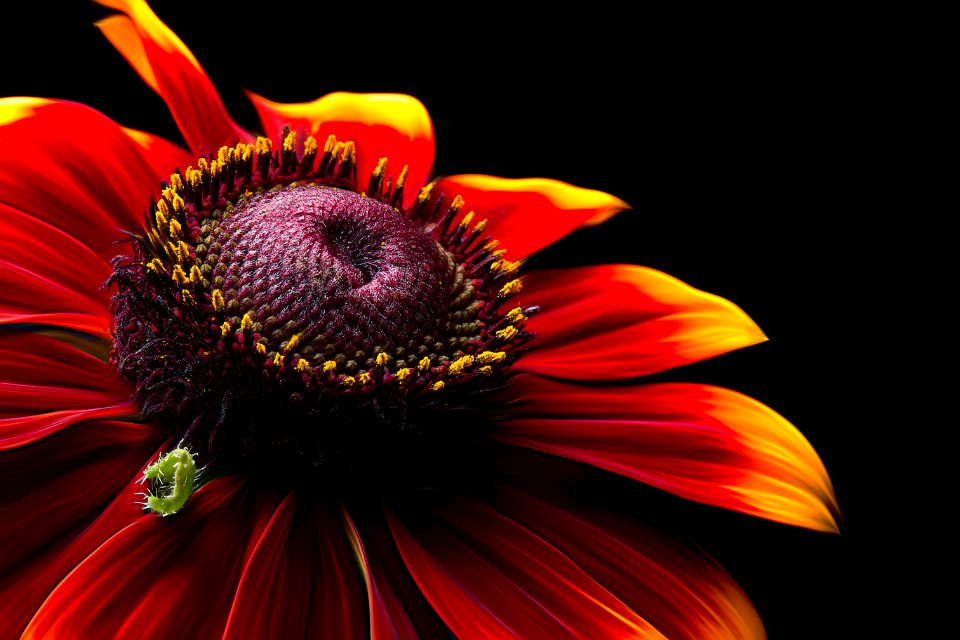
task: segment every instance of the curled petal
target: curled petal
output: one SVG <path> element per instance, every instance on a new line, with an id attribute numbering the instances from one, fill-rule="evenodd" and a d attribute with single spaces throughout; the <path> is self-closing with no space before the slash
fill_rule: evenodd
<path id="1" fill-rule="evenodd" d="M 672 640 L 761 640 L 766 637 L 759 616 L 745 594 L 717 563 L 703 554 L 636 525 L 594 512 L 573 513 L 508 487 L 496 505 L 563 552 L 601 584 Z"/>
<path id="2" fill-rule="evenodd" d="M 198 490 L 181 512 L 168 518 L 155 515 L 141 518 L 109 539 L 74 569 L 47 598 L 27 627 L 24 636 L 31 638 L 129 637 L 212 638 L 222 634 L 241 572 L 280 500 L 264 491 L 255 491 L 237 477 L 227 476 L 210 481 Z M 217 581 L 213 589 L 207 579 Z"/>
<path id="3" fill-rule="evenodd" d="M 439 525 L 412 532 L 390 513 L 388 518 L 397 545 L 411 573 L 424 594 L 458 638 L 664 638 L 658 631 L 598 583 L 568 557 L 534 533 L 484 505 L 473 501 L 462 500 L 443 507 L 437 516 Z"/>
<path id="4" fill-rule="evenodd" d="M 150 160 L 148 151 L 124 129 L 101 113 L 77 103 L 31 98 L 2 98 L 0 105 L 0 200 L 8 206 L 58 229 L 89 248 L 103 260 L 109 260 L 125 249 L 116 243 L 124 238 L 124 231 L 141 227 L 161 178 L 170 174 L 158 175 Z"/>
<path id="5" fill-rule="evenodd" d="M 776 412 L 756 400 L 727 389 L 697 384 L 656 384 L 636 386 L 594 387 L 563 383 L 529 376 L 514 381 L 521 403 L 510 420 L 498 426 L 496 437 L 503 441 L 573 459 L 635 479 L 692 500 L 789 524 L 825 531 L 838 531 L 834 514 L 838 512 L 832 484 L 815 450 L 796 428 Z"/>
<path id="6" fill-rule="evenodd" d="M 35 612 L 55 586 L 85 558 L 110 537 L 144 515 L 136 495 L 143 490 L 140 480 L 145 461 L 155 456 L 165 434 L 153 425 L 110 421 L 89 421 L 23 448 L 0 452 L 0 565 L 0 638 L 18 638 Z"/>
<path id="7" fill-rule="evenodd" d="M 227 112 L 219 95 L 197 60 L 184 44 L 155 14 L 144 0 L 96 0 L 102 5 L 121 11 L 124 15 L 114 15 L 98 21 L 97 25 L 111 43 L 131 65 L 148 85 L 162 97 L 167 104 L 190 150 L 197 154 L 215 150 L 222 145 L 232 145 L 239 141 L 247 141 L 253 137 L 233 121 Z"/>
<path id="8" fill-rule="evenodd" d="M 322 147 L 328 135 L 335 135 L 339 141 L 354 141 L 357 151 L 357 171 L 361 186 L 365 187 L 380 158 L 388 158 L 387 173 L 396 180 L 405 165 L 409 167 L 405 182 L 405 203 L 409 206 L 431 173 L 435 154 L 432 123 L 426 108 L 415 98 L 401 94 L 364 94 L 344 92 L 331 93 L 311 102 L 290 104 L 276 103 L 251 92 L 246 92 L 258 113 L 266 135 L 274 139 L 279 137 L 285 124 L 300 136 L 312 135 Z"/>
<path id="9" fill-rule="evenodd" d="M 560 181 L 542 178 L 511 179 L 477 174 L 465 174 L 446 177 L 438 181 L 436 189 L 450 197 L 460 195 L 464 200 L 463 212 L 474 211 L 476 221 L 487 219 L 486 234 L 499 241 L 502 248 L 507 250 L 507 257 L 513 260 L 524 258 L 554 242 L 580 227 L 599 224 L 629 207 L 627 203 L 604 192 L 577 187 Z"/>
<path id="10" fill-rule="evenodd" d="M 649 375 L 764 341 L 766 337 L 749 317 L 738 307 L 725 299 L 696 289 L 662 272 L 634 265 L 600 265 L 538 271 L 525 276 L 521 304 L 538 304 L 542 311 L 528 319 L 527 328 L 538 336 L 533 350 L 517 363 L 522 369 L 556 377 L 581 380 L 626 378 Z"/>
<path id="11" fill-rule="evenodd" d="M 292 493 L 278 507 L 264 530 L 243 570 L 227 623 L 222 638 L 367 638 L 365 594 L 345 536 L 340 529 L 337 516 L 321 506 Z"/>

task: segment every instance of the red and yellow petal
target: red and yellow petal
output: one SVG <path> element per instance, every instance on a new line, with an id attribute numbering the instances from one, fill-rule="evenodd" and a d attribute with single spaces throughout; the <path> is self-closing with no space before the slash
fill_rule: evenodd
<path id="1" fill-rule="evenodd" d="M 110 537 L 145 514 L 136 497 L 143 489 L 140 482 L 145 462 L 156 458 L 157 447 L 166 436 L 161 430 L 146 424 L 100 420 L 86 422 L 26 447 L 0 452 L 0 489 L 16 487 L 16 495 L 0 500 L 0 575 L 0 639 L 18 638 L 30 619 L 57 584 L 85 558 Z"/>
<path id="2" fill-rule="evenodd" d="M 543 178 L 512 179 L 476 174 L 464 174 L 445 177 L 438 181 L 435 189 L 451 198 L 459 194 L 464 200 L 463 214 L 473 211 L 475 221 L 488 220 L 484 233 L 499 241 L 501 247 L 507 251 L 506 257 L 513 260 L 524 258 L 558 240 L 580 227 L 599 224 L 630 207 L 627 203 L 607 193 L 578 187 L 560 181 Z"/>
<path id="3" fill-rule="evenodd" d="M 649 375 L 765 341 L 766 337 L 749 317 L 738 307 L 725 299 L 696 289 L 662 272 L 635 265 L 600 265 L 533 272 L 524 278 L 524 288 L 519 300 L 520 304 L 540 305 L 541 311 L 528 320 L 526 328 L 538 335 L 533 349 L 518 362 L 518 368 L 550 376 L 577 380 L 620 379 Z"/>
<path id="4" fill-rule="evenodd" d="M 760 618 L 744 592 L 718 564 L 701 553 L 634 524 L 598 512 L 573 513 L 508 487 L 497 502 L 498 507 L 568 556 L 597 581 L 671 640 L 763 640 L 765 633 Z"/>
<path id="5" fill-rule="evenodd" d="M 264 530 L 243 570 L 223 636 L 224 639 L 263 638 L 368 638 L 366 598 L 362 581 L 337 515 L 321 505 L 291 493 L 278 507 Z"/>
<path id="6" fill-rule="evenodd" d="M 567 556 L 525 527 L 480 503 L 465 499 L 443 506 L 432 526 L 411 530 L 396 517 L 388 512 L 388 519 L 397 545 L 410 572 L 425 595 L 456 637 L 468 640 L 475 638 L 665 638 L 656 629 L 597 582 Z"/>
<path id="7" fill-rule="evenodd" d="M 116 123 L 102 114 L 81 104 L 34 98 L 2 98 L 0 102 L 0 189 L 3 204 L 55 227 L 89 248 L 105 261 L 127 249 L 117 244 L 127 230 L 140 228 L 161 179 L 169 175 L 169 171 L 159 176 L 149 158 L 150 152 Z"/>
<path id="8" fill-rule="evenodd" d="M 270 492 L 256 490 L 236 476 L 227 476 L 210 481 L 196 492 L 183 510 L 169 519 L 156 515 L 144 516 L 109 539 L 78 565 L 50 594 L 30 622 L 23 637 L 33 639 L 86 637 L 207 638 L 222 636 L 240 575 L 280 500 Z"/>
<path id="9" fill-rule="evenodd" d="M 218 93 L 200 64 L 184 44 L 156 15 L 144 0 L 96 0 L 102 5 L 121 11 L 124 15 L 114 15 L 98 21 L 97 25 L 107 38 L 149 86 L 161 96 L 167 104 L 191 152 L 197 155 L 213 151 L 224 145 L 233 145 L 240 141 L 250 141 L 253 137 L 231 119 Z"/>
<path id="10" fill-rule="evenodd" d="M 280 137 L 284 126 L 289 125 L 302 139 L 311 134 L 322 146 L 329 135 L 334 135 L 340 141 L 352 141 L 356 144 L 357 158 L 357 172 L 361 187 L 366 187 L 367 182 L 382 157 L 388 158 L 387 173 L 395 183 L 405 165 L 409 167 L 404 182 L 404 204 L 410 206 L 432 171 L 435 153 L 432 121 L 424 105 L 413 97 L 401 94 L 386 94 L 337 92 L 326 95 L 311 102 L 290 104 L 277 103 L 251 92 L 246 93 L 258 112 L 265 134 L 275 140 Z"/>
<path id="11" fill-rule="evenodd" d="M 824 531 L 837 531 L 837 504 L 829 477 L 814 448 L 792 424 L 764 404 L 734 391 L 706 385 L 680 383 L 606 387 L 582 386 L 522 375 L 513 382 L 519 402 L 512 418 L 498 425 L 495 439 L 572 459 L 617 473 L 693 500 L 788 524 Z"/>

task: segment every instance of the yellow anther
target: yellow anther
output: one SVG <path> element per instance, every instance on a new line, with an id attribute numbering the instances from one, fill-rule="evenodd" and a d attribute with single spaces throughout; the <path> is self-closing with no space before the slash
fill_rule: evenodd
<path id="1" fill-rule="evenodd" d="M 307 360 L 301 358 L 297 362 L 295 366 L 295 371 L 302 373 L 310 370 L 310 366 Z"/>
<path id="2" fill-rule="evenodd" d="M 485 351 L 478 354 L 477 359 L 479 363 L 484 365 L 499 362 L 506 358 L 506 353 L 502 351 L 493 352 L 489 351 Z"/>
<path id="3" fill-rule="evenodd" d="M 451 202 L 450 208 L 458 212 L 462 207 L 464 203 L 464 199 L 459 194 L 454 197 L 452 204 Z"/>
<path id="4" fill-rule="evenodd" d="M 272 150 L 272 141 L 268 138 L 260 136 L 256 139 L 255 148 L 255 152 L 259 154 L 270 154 Z"/>
<path id="5" fill-rule="evenodd" d="M 327 138 L 325 142 L 324 149 L 324 153 L 331 153 L 335 148 L 337 144 L 337 140 L 335 135 L 331 134 Z"/>
<path id="6" fill-rule="evenodd" d="M 431 365 L 431 361 L 429 357 L 424 357 L 419 361 L 418 366 L 418 370 L 423 373 L 425 370 L 429 369 Z"/>
<path id="7" fill-rule="evenodd" d="M 195 300 L 191 292 L 184 288 L 181 292 L 181 299 L 184 304 L 191 307 L 195 306 Z"/>
<path id="8" fill-rule="evenodd" d="M 377 366 L 382 367 L 386 366 L 390 359 L 389 355 L 383 352 L 376 355 L 376 362 Z"/>
<path id="9" fill-rule="evenodd" d="M 230 156 L 232 149 L 227 146 L 221 146 L 218 151 L 217 158 L 220 163 L 227 163 L 230 158 Z"/>
<path id="10" fill-rule="evenodd" d="M 170 183 L 174 191 L 178 191 L 183 189 L 184 185 L 181 176 L 178 172 L 170 175 Z"/>
<path id="11" fill-rule="evenodd" d="M 326 360 L 322 366 L 322 370 L 324 373 L 335 372 L 337 367 L 337 363 L 333 360 Z"/>
<path id="12" fill-rule="evenodd" d="M 165 273 L 165 268 L 161 260 L 157 258 L 153 258 L 147 265 L 147 268 L 159 274 L 161 273 Z"/>
<path id="13" fill-rule="evenodd" d="M 262 355 L 266 355 L 267 354 L 267 350 L 266 346 L 262 343 L 258 342 L 255 346 L 255 350 L 258 354 Z"/>
<path id="14" fill-rule="evenodd" d="M 232 328 L 230 322 L 226 321 L 221 325 L 221 332 L 223 339 L 228 335 Z"/>
<path id="15" fill-rule="evenodd" d="M 203 282 L 203 277 L 199 267 L 197 265 L 193 265 L 190 270 L 189 275 L 190 280 L 191 284 L 197 285 Z"/>
<path id="16" fill-rule="evenodd" d="M 465 228 L 469 227 L 475 214 L 473 211 L 469 211 L 464 217 L 461 221 L 458 226 Z"/>
<path id="17" fill-rule="evenodd" d="M 243 143 L 237 145 L 236 155 L 240 157 L 244 161 L 248 161 L 253 153 L 254 146 L 250 144 L 241 144 Z"/>
<path id="18" fill-rule="evenodd" d="M 478 370 L 482 375 L 487 376 L 491 375 L 493 371 L 492 367 L 488 365 L 479 368 L 479 370 Z"/>
<path id="19" fill-rule="evenodd" d="M 518 334 L 518 330 L 512 325 L 510 325 L 505 328 L 496 332 L 496 337 L 501 340 L 506 341 L 511 339 Z"/>
<path id="20" fill-rule="evenodd" d="M 488 219 L 483 219 L 475 225 L 473 232 L 480 233 L 484 230 L 488 223 Z"/>
<path id="21" fill-rule="evenodd" d="M 414 369 L 407 367 L 398 370 L 395 375 L 398 380 L 402 382 L 412 375 Z"/>
<path id="22" fill-rule="evenodd" d="M 183 198 L 178 194 L 173 196 L 172 204 L 174 211 L 178 213 L 183 212 L 185 205 Z"/>
<path id="23" fill-rule="evenodd" d="M 225 303 L 223 295 L 221 290 L 215 289 L 212 293 L 211 302 L 213 306 L 215 311 L 219 312 L 223 311 L 225 307 Z"/>
<path id="24" fill-rule="evenodd" d="M 186 172 L 186 180 L 192 187 L 196 188 L 200 186 L 202 182 L 203 170 L 188 168 Z M 203 162 L 202 167 L 208 171 L 208 168 L 205 161 L 201 158 Z"/>
<path id="25" fill-rule="evenodd" d="M 161 194 L 165 201 L 172 201 L 176 193 L 174 189 L 170 187 L 165 187 L 167 188 L 162 189 Z"/>
<path id="26" fill-rule="evenodd" d="M 200 157 L 197 162 L 199 172 L 205 172 L 209 171 L 209 163 L 205 157 Z"/>
<path id="27" fill-rule="evenodd" d="M 279 367 L 284 365 L 285 357 L 284 355 L 280 354 L 276 354 L 273 359 L 273 363 L 274 365 Z"/>
<path id="28" fill-rule="evenodd" d="M 429 198 L 431 193 L 434 186 L 433 181 L 423 187 L 418 195 L 418 203 L 423 203 Z"/>
<path id="29" fill-rule="evenodd" d="M 248 331 L 252 329 L 253 325 L 253 319 L 251 313 L 247 311 L 244 315 L 241 321 L 241 330 Z"/>
<path id="30" fill-rule="evenodd" d="M 507 297 L 515 294 L 519 292 L 522 288 L 522 283 L 520 279 L 515 279 L 506 283 L 501 289 L 498 295 L 501 297 Z"/>
<path id="31" fill-rule="evenodd" d="M 289 340 L 283 350 L 284 354 L 288 352 L 292 349 L 296 347 L 300 340 L 300 334 L 294 334 Z"/>
<path id="32" fill-rule="evenodd" d="M 184 286 L 189 280 L 187 274 L 178 263 L 174 268 L 172 274 L 172 278 L 175 283 L 179 286 Z"/>
<path id="33" fill-rule="evenodd" d="M 491 256 L 498 259 L 502 258 L 506 253 L 506 249 L 502 249 L 500 250 L 492 251 Z"/>
<path id="34" fill-rule="evenodd" d="M 291 131 L 285 138 L 283 142 L 283 150 L 291 152 L 295 150 L 296 144 L 296 133 Z"/>
<path id="35" fill-rule="evenodd" d="M 351 387 L 355 384 L 355 380 L 352 376 L 346 375 L 344 377 L 342 381 L 345 386 Z"/>
<path id="36" fill-rule="evenodd" d="M 155 217 L 157 228 L 161 228 L 166 227 L 168 223 L 168 219 L 163 211 L 168 209 L 165 202 L 161 200 L 158 204 L 157 210 L 155 213 Z M 163 204 L 162 208 L 160 205 Z"/>
<path id="37" fill-rule="evenodd" d="M 356 147 L 354 141 L 348 141 L 344 143 L 344 147 L 340 157 L 340 161 L 354 163 L 356 162 Z"/>
<path id="38" fill-rule="evenodd" d="M 187 243 L 182 240 L 178 242 L 177 252 L 181 260 L 186 260 L 190 258 L 190 247 Z"/>
<path id="39" fill-rule="evenodd" d="M 386 157 L 381 157 L 378 161 L 377 165 L 372 173 L 373 177 L 378 177 L 382 176 L 385 170 L 387 164 L 388 158 Z"/>
<path id="40" fill-rule="evenodd" d="M 315 154 L 318 148 L 318 144 L 316 140 L 313 136 L 308 136 L 304 144 L 304 155 L 311 155 Z"/>
<path id="41" fill-rule="evenodd" d="M 372 379 L 371 373 L 367 372 L 363 372 L 358 375 L 356 379 L 361 385 L 370 383 Z"/>
<path id="42" fill-rule="evenodd" d="M 440 391 L 445 387 L 445 383 L 442 381 L 437 381 L 431 388 L 435 391 Z"/>
<path id="43" fill-rule="evenodd" d="M 520 261 L 497 260 L 490 267 L 491 271 L 497 271 L 506 274 L 511 274 L 517 271 L 521 265 Z"/>
<path id="44" fill-rule="evenodd" d="M 408 171 L 408 165 L 404 165 L 404 166 L 399 175 L 396 181 L 396 189 L 399 189 L 403 187 Z"/>
<path id="45" fill-rule="evenodd" d="M 465 355 L 460 358 L 451 364 L 449 368 L 450 374 L 455 375 L 460 374 L 465 369 L 471 367 L 474 363 L 475 358 L 471 355 Z"/>
<path id="46" fill-rule="evenodd" d="M 507 313 L 505 317 L 508 322 L 513 323 L 517 323 L 522 321 L 526 319 L 526 316 L 524 315 L 522 307 L 518 306 Z"/>
<path id="47" fill-rule="evenodd" d="M 181 225 L 176 219 L 172 219 L 169 224 L 169 234 L 172 238 L 177 239 L 181 237 L 182 229 Z"/>
<path id="48" fill-rule="evenodd" d="M 211 176 L 217 177 L 221 173 L 224 163 L 218 160 L 213 160 L 210 165 L 210 170 Z"/>

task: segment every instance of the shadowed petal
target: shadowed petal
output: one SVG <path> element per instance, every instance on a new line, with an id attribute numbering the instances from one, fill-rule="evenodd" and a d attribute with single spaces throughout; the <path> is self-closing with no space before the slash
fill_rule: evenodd
<path id="1" fill-rule="evenodd" d="M 144 0 L 96 0 L 101 4 L 125 13 L 98 20 L 97 25 L 111 43 L 131 65 L 146 83 L 165 100 L 191 152 L 199 154 L 218 149 L 221 145 L 233 145 L 240 141 L 248 141 L 253 137 L 233 121 L 227 112 L 219 95 L 197 60 L 184 44 L 155 14 Z"/>
<path id="2" fill-rule="evenodd" d="M 369 179 L 381 157 L 388 158 L 387 173 L 395 182 L 405 164 L 409 167 L 405 182 L 405 204 L 409 205 L 426 182 L 432 169 L 435 153 L 432 122 L 423 104 L 413 97 L 401 94 L 365 94 L 342 92 L 331 93 L 308 103 L 285 104 L 270 101 L 252 92 L 246 92 L 258 113 L 266 135 L 277 140 L 286 124 L 303 139 L 311 134 L 322 147 L 328 136 L 332 134 L 340 141 L 354 141 L 357 149 L 357 172 L 361 188 L 366 188 Z"/>
<path id="3" fill-rule="evenodd" d="M 648 375 L 762 342 L 767 339 L 753 321 L 738 307 L 725 299 L 696 289 L 662 272 L 634 265 L 600 265 L 594 266 L 537 271 L 525 276 L 520 304 L 539 305 L 542 310 L 528 320 L 527 329 L 537 334 L 534 349 L 518 362 L 518 368 L 556 377 L 583 380 L 627 378 Z"/>
<path id="4" fill-rule="evenodd" d="M 627 203 L 604 192 L 577 187 L 560 181 L 542 178 L 511 179 L 477 174 L 465 174 L 446 177 L 438 181 L 435 189 L 449 196 L 448 203 L 456 194 L 464 198 L 463 213 L 474 211 L 476 221 L 488 219 L 484 234 L 500 242 L 500 247 L 507 251 L 506 258 L 513 260 L 524 258 L 554 242 L 580 227 L 599 224 L 629 207 Z"/>
<path id="5" fill-rule="evenodd" d="M 121 422 L 95 421 L 83 423 L 26 447 L 0 453 L 0 573 L 0 640 L 18 638 L 35 612 L 58 583 L 85 558 L 111 536 L 144 515 L 139 499 L 143 467 L 156 458 L 158 445 L 166 435 L 153 425 Z"/>
<path id="6" fill-rule="evenodd" d="M 466 640 L 474 638 L 664 638 L 659 632 L 594 580 L 567 556 L 529 530 L 482 504 L 466 500 L 459 500 L 438 511 L 436 526 L 410 531 L 391 513 L 388 517 L 397 545 L 411 573 L 424 594 L 457 637 Z"/>
<path id="7" fill-rule="evenodd" d="M 198 490 L 180 513 L 166 518 L 156 515 L 141 518 L 106 541 L 63 580 L 41 606 L 25 631 L 24 638 L 125 637 L 154 638 L 214 638 L 222 635 L 240 574 L 279 501 L 275 496 L 251 489 L 241 478 L 230 476 L 212 480 Z"/>
<path id="8" fill-rule="evenodd" d="M 601 584 L 672 640 L 761 640 L 766 637 L 760 618 L 744 593 L 719 565 L 702 554 L 638 526 L 597 513 L 574 514 L 512 489 L 506 489 L 503 500 L 498 500 L 497 506 L 567 555 Z"/>
<path id="9" fill-rule="evenodd" d="M 0 106 L 0 202 L 57 228 L 91 249 L 104 261 L 128 250 L 126 244 L 118 246 L 117 241 L 125 238 L 124 231 L 141 228 L 152 198 L 157 193 L 160 179 L 169 175 L 169 171 L 159 176 L 147 157 L 148 151 L 115 122 L 91 108 L 75 103 L 34 98 L 1 98 Z"/>
<path id="10" fill-rule="evenodd" d="M 355 638 L 368 637 L 367 624 L 366 595 L 346 537 L 342 531 L 337 517 L 326 508 L 291 493 L 279 506 L 262 533 L 244 569 L 223 635 L 223 639 L 244 638 Z"/>
<path id="11" fill-rule="evenodd" d="M 499 425 L 494 436 L 500 440 L 583 462 L 636 479 L 689 499 L 793 525 L 836 532 L 837 507 L 831 482 L 815 450 L 795 427 L 764 404 L 731 390 L 696 384 L 660 384 L 606 387 L 582 386 L 522 375 L 515 380 L 516 393 L 521 400 L 511 419 Z"/>

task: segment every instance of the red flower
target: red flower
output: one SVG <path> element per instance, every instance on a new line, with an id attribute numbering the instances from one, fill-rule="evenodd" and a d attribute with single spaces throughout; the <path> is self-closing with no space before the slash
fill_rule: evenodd
<path id="1" fill-rule="evenodd" d="M 696 551 L 593 507 L 565 492 L 584 464 L 611 471 L 692 500 L 811 529 L 834 531 L 836 506 L 828 477 L 814 450 L 794 427 L 768 407 L 730 390 L 698 384 L 644 382 L 642 378 L 762 341 L 765 336 L 738 307 L 659 272 L 635 265 L 604 265 L 524 273 L 524 259 L 583 225 L 599 224 L 628 207 L 614 196 L 551 180 L 462 175 L 429 180 L 434 151 L 431 119 L 417 99 L 401 95 L 336 93 L 302 105 L 279 104 L 251 94 L 265 137 L 258 138 L 233 122 L 197 60 L 142 1 L 102 1 L 122 12 L 97 25 L 169 107 L 190 150 L 146 133 L 127 129 L 82 104 L 32 98 L 0 99 L 0 429 L 0 486 L 17 488 L 0 506 L 0 637 L 420 637 L 763 638 L 763 627 L 745 595 L 717 565 Z M 160 457 L 181 475 L 142 482 Z M 143 507 L 143 490 L 166 502 Z M 203 466 L 195 482 L 192 459 Z"/>

